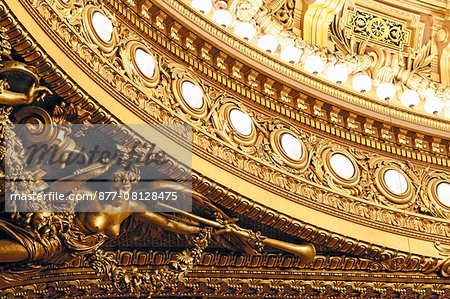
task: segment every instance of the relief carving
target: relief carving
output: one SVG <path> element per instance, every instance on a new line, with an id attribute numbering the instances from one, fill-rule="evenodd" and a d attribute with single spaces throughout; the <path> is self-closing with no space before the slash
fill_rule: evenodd
<path id="1" fill-rule="evenodd" d="M 195 205 L 208 209 L 215 218 L 211 220 L 195 214 L 173 209 L 177 216 L 153 212 L 121 212 L 119 218 L 116 213 L 104 212 L 69 212 L 61 213 L 39 212 L 24 213 L 20 212 L 4 213 L 0 220 L 0 229 L 5 237 L 0 240 L 0 261 L 3 269 L 2 280 L 11 282 L 36 273 L 46 268 L 49 264 L 60 265 L 68 262 L 77 256 L 92 255 L 92 265 L 103 278 L 107 277 L 118 286 L 125 284 L 134 294 L 139 294 L 144 287 L 153 287 L 158 285 L 155 280 L 171 283 L 182 278 L 183 273 L 189 270 L 199 260 L 211 237 L 225 247 L 257 254 L 267 245 L 299 256 L 304 264 L 312 262 L 315 256 L 315 247 L 311 244 L 297 245 L 266 237 L 257 232 L 241 228 L 221 210 L 199 193 L 194 193 Z M 133 271 L 129 272 L 116 266 L 114 262 L 104 255 L 99 249 L 107 239 L 119 235 L 126 219 L 130 217 L 134 220 L 149 224 L 156 230 L 162 230 L 181 235 L 194 235 L 194 248 L 183 251 L 172 264 L 175 272 L 171 270 L 157 272 L 151 276 Z M 95 193 L 82 184 L 107 172 L 112 166 L 110 162 L 93 164 L 75 171 L 70 178 L 75 181 L 54 185 L 60 181 L 66 181 L 69 177 L 64 177 L 49 185 L 39 179 L 46 172 L 58 171 L 58 167 L 64 168 L 68 151 L 80 153 L 75 138 L 83 132 L 38 130 L 33 127 L 25 127 L 24 134 L 29 141 L 46 140 L 57 148 L 56 155 L 61 165 L 50 168 L 41 168 L 39 176 L 32 170 L 25 167 L 30 152 L 25 150 L 20 139 L 4 125 L 11 124 L 9 117 L 10 109 L 4 108 L 2 132 L 7 129 L 6 143 L 15 148 L 6 159 L 9 171 L 34 179 L 27 183 L 23 181 L 10 181 L 11 189 L 18 194 L 30 192 L 41 193 L 48 190 L 65 194 L 72 192 Z M 77 109 L 71 104 L 62 103 L 53 108 L 52 116 L 42 108 L 35 106 L 26 106 L 15 113 L 16 122 L 32 124 L 56 124 L 87 123 L 90 119 L 89 113 L 82 109 Z M 139 181 L 139 170 L 124 170 L 119 167 L 112 174 L 111 190 L 122 194 L 130 191 L 134 182 Z M 149 184 L 150 190 L 176 190 L 184 194 L 192 192 L 180 183 L 156 181 Z M 110 210 L 109 203 L 102 203 L 104 209 Z M 99 204 L 96 200 L 88 205 Z M 58 135 L 58 142 L 52 141 Z M 127 154 L 125 147 L 122 153 Z M 142 204 L 136 201 L 131 204 Z"/>
<path id="2" fill-rule="evenodd" d="M 414 222 L 400 218 L 396 213 L 380 217 L 381 212 L 368 205 L 359 203 L 353 207 L 351 200 L 343 200 L 339 195 L 327 194 L 306 184 L 297 187 L 298 181 L 282 174 L 272 172 L 257 161 L 249 161 L 248 157 L 236 155 L 234 151 L 228 147 L 223 145 L 219 140 L 224 140 L 245 153 L 253 155 L 257 158 L 281 167 L 290 172 L 312 181 L 323 182 L 336 189 L 350 191 L 350 194 L 361 194 L 357 187 L 353 189 L 339 185 L 325 172 L 319 175 L 309 170 L 301 171 L 293 169 L 273 153 L 270 144 L 270 133 L 275 130 L 289 128 L 289 126 L 272 120 L 267 115 L 254 115 L 254 124 L 258 131 L 254 140 L 250 140 L 247 144 L 235 136 L 222 133 L 225 131 L 232 132 L 227 121 L 218 112 L 226 104 L 234 104 L 238 107 L 245 108 L 240 102 L 225 95 L 220 91 L 202 82 L 200 83 L 211 100 L 209 115 L 204 119 L 197 120 L 197 124 L 205 125 L 210 135 L 199 136 L 196 140 L 202 149 L 217 153 L 232 165 L 237 166 L 241 169 L 247 169 L 255 176 L 274 183 L 278 186 L 282 186 L 285 190 L 292 191 L 304 190 L 306 194 L 315 200 L 346 211 L 354 211 L 357 215 L 361 215 L 368 219 L 380 219 L 391 224 L 414 227 Z M 112 84 L 123 89 L 125 94 L 135 101 L 136 105 L 140 106 L 144 102 L 151 113 L 164 121 L 177 122 L 168 113 L 164 114 L 155 104 L 141 95 L 135 86 L 127 85 L 122 77 L 118 78 L 113 75 L 114 68 L 121 69 L 121 63 L 126 64 L 126 60 L 121 60 L 115 55 L 111 64 L 103 66 L 89 53 L 90 49 L 80 48 L 81 53 L 87 53 L 84 58 L 91 61 L 92 66 L 105 78 Z M 171 95 L 171 83 L 177 77 L 185 77 L 186 70 L 175 71 L 165 58 L 157 59 L 161 74 L 161 85 L 149 91 L 166 106 L 170 106 L 175 110 L 181 111 L 176 100 Z M 297 131 L 301 138 L 311 148 L 305 148 L 309 155 L 319 151 L 317 145 L 309 140 L 314 140 L 318 137 Z M 260 248 L 262 240 L 260 236 L 248 233 L 249 239 L 255 248 Z M 36 216 L 35 223 L 43 223 L 51 221 L 46 215 Z M 428 223 L 419 230 L 425 232 L 433 231 L 432 225 Z M 356 160 L 367 160 L 366 153 L 361 152 Z M 228 234 L 237 234 L 233 229 L 226 228 Z M 439 233 L 443 235 L 448 234 L 445 227 Z M 397 266 L 388 266 L 395 270 Z M 144 83 L 137 80 L 142 87 Z M 354 154 L 353 149 L 348 150 Z M 43 228 L 38 226 L 38 231 Z M 396 259 L 394 264 L 399 264 Z M 365 175 L 369 175 L 368 171 Z"/>

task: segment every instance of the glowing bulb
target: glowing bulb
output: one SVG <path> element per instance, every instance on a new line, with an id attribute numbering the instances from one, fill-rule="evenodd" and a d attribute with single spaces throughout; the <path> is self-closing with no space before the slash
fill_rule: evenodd
<path id="1" fill-rule="evenodd" d="M 379 85 L 376 91 L 378 98 L 388 101 L 392 100 L 395 96 L 396 92 L 395 87 L 390 83 L 386 83 L 386 82 Z"/>
<path id="2" fill-rule="evenodd" d="M 443 101 L 439 98 L 435 96 L 426 100 L 425 105 L 425 111 L 432 114 L 439 114 L 443 108 L 444 106 Z"/>
<path id="3" fill-rule="evenodd" d="M 412 90 L 407 90 L 402 94 L 401 99 L 402 104 L 406 107 L 413 108 L 418 105 L 420 101 L 420 97 L 418 93 L 416 91 Z"/>
<path id="4" fill-rule="evenodd" d="M 280 55 L 281 59 L 288 62 L 292 64 L 296 64 L 300 59 L 301 55 L 301 53 L 299 49 L 293 46 L 289 46 L 282 49 Z"/>
<path id="5" fill-rule="evenodd" d="M 368 92 L 372 87 L 372 81 L 370 77 L 364 74 L 358 74 L 360 75 L 356 75 L 353 79 L 352 86 L 353 84 L 353 89 L 359 92 L 364 93 Z"/>
<path id="6" fill-rule="evenodd" d="M 254 36 L 256 31 L 252 24 L 251 24 L 247 22 L 239 22 L 234 28 L 234 30 L 235 34 L 247 41 L 252 39 Z"/>
<path id="7" fill-rule="evenodd" d="M 194 8 L 198 10 L 202 13 L 204 14 L 208 14 L 212 9 L 212 4 L 210 0 L 193 0 L 191 4 Z"/>
<path id="8" fill-rule="evenodd" d="M 276 50 L 278 46 L 278 42 L 277 42 L 276 38 L 271 35 L 264 35 L 260 37 L 258 41 L 258 47 L 269 53 L 274 53 Z"/>
<path id="9" fill-rule="evenodd" d="M 348 77 L 347 71 L 341 66 L 339 65 L 335 66 L 332 66 L 328 67 L 326 74 L 326 78 L 331 81 L 338 84 L 342 84 L 345 83 Z"/>
<path id="10" fill-rule="evenodd" d="M 317 75 L 317 74 L 321 73 L 325 65 L 325 63 L 320 57 L 316 55 L 308 56 L 305 62 L 305 70 L 309 72 Z"/>
<path id="11" fill-rule="evenodd" d="M 216 11 L 215 11 L 212 17 L 212 20 L 217 23 L 226 28 L 232 23 L 232 16 L 228 10 L 224 9 L 220 9 Z"/>

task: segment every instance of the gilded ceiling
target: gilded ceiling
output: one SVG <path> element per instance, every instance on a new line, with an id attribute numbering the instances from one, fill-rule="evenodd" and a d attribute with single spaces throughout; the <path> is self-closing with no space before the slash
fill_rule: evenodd
<path id="1" fill-rule="evenodd" d="M 448 39 L 448 24 L 445 2 L 442 7 L 423 4 L 414 6 L 408 5 L 408 9 L 400 9 L 394 4 L 381 3 L 374 1 L 312 1 L 267 1 L 244 1 L 216 1 L 204 11 L 199 1 L 198 8 L 220 24 L 248 41 L 250 36 L 244 36 L 245 29 L 250 35 L 251 42 L 262 49 L 291 63 L 336 83 L 350 86 L 349 81 L 354 81 L 353 88 L 374 97 L 421 111 L 444 116 L 448 114 L 449 91 L 448 84 L 449 63 L 447 53 Z M 359 89 L 355 85 L 367 82 L 370 77 L 371 84 Z"/>
<path id="2" fill-rule="evenodd" d="M 78 152 L 84 132 L 60 129 L 56 125 L 87 124 L 188 124 L 193 129 L 132 134 L 121 125 L 104 133 L 113 146 L 130 156 L 143 152 L 159 157 L 153 168 L 171 180 L 149 184 L 149 191 L 176 190 L 193 198 L 192 212 L 173 209 L 163 212 L 133 213 L 58 213 L 0 213 L 0 296 L 75 297 L 259 297 L 374 298 L 447 298 L 450 271 L 449 120 L 445 118 L 448 107 L 448 2 L 405 1 L 401 2 L 324 0 L 310 1 L 102 0 L 5 0 L 0 2 L 1 46 L 1 163 L 26 176 L 61 173 L 67 161 L 66 150 Z M 88 186 L 105 173 L 113 178 L 112 189 L 124 193 L 135 191 L 145 171 L 97 164 L 73 171 L 79 180 L 78 186 L 60 191 L 94 193 Z M 155 142 L 158 135 L 192 141 L 192 180 L 182 179 L 187 167 L 174 158 L 176 149 L 161 145 L 163 155 L 157 156 L 154 147 L 132 148 L 132 140 Z M 64 163 L 54 168 L 27 169 L 27 143 L 49 139 Z M 13 189 L 18 193 L 33 190 L 38 193 L 58 188 L 37 180 L 27 184 L 11 179 Z M 32 129 L 5 139 L 6 129 L 10 124 L 32 124 Z M 55 131 L 42 129 L 41 124 L 55 126 Z M 15 151 L 5 151 L 12 144 Z"/>

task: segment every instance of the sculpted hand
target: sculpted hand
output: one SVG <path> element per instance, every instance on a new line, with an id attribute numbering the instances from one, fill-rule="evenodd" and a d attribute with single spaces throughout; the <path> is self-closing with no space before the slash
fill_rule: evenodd
<path id="1" fill-rule="evenodd" d="M 27 96 L 27 103 L 25 104 L 31 104 L 34 100 L 43 98 L 48 94 L 52 94 L 52 92 L 46 87 L 42 86 L 36 87 L 36 84 L 34 83 L 29 90 Z"/>

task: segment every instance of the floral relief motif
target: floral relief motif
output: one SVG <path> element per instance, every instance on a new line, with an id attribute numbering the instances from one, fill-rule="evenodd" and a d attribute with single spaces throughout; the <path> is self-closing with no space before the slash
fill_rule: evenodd
<path id="1" fill-rule="evenodd" d="M 349 17 L 348 24 L 352 30 L 352 33 L 363 39 L 368 38 L 374 39 L 374 43 L 379 43 L 393 47 L 397 49 L 403 49 L 403 44 L 408 44 L 410 32 L 405 28 L 405 24 L 384 18 L 383 18 L 372 13 L 358 8 Z"/>
<path id="2" fill-rule="evenodd" d="M 193 121 L 194 129 L 204 134 L 196 134 L 195 139 L 198 148 L 212 152 L 223 160 L 234 166 L 287 191 L 303 195 L 312 201 L 327 205 L 342 211 L 348 211 L 368 219 L 376 219 L 382 222 L 401 227 L 411 228 L 427 233 L 436 229 L 436 223 L 419 223 L 407 215 L 394 214 L 384 215 L 385 210 L 362 202 L 355 203 L 345 194 L 356 195 L 364 195 L 368 186 L 358 187 L 342 183 L 327 172 L 325 153 L 331 150 L 349 152 L 365 176 L 360 180 L 370 183 L 369 176 L 375 175 L 377 169 L 386 166 L 399 167 L 417 187 L 417 181 L 428 173 L 431 179 L 445 177 L 411 165 L 407 165 L 397 162 L 382 162 L 372 154 L 331 144 L 316 136 L 293 129 L 288 124 L 256 112 L 249 112 L 243 104 L 206 83 L 198 80 L 210 102 L 208 107 L 210 111 L 206 118 Z M 201 259 L 210 237 L 209 230 L 195 238 L 193 250 L 187 249 L 171 261 L 173 269 L 157 272 L 153 275 L 135 268 L 130 270 L 117 267 L 116 262 L 100 251 L 95 251 L 92 258 L 97 273 L 113 282 L 116 288 L 137 296 L 141 294 L 153 294 L 152 287 L 170 288 Z M 161 121 L 174 123 L 181 122 L 180 118 L 173 117 L 173 110 L 184 119 L 192 119 L 180 107 L 171 90 L 172 80 L 190 75 L 188 70 L 180 70 L 164 58 L 158 58 L 158 67 L 162 74 L 159 85 L 153 89 L 148 87 L 143 81 L 136 79 L 132 71 L 124 71 L 130 62 L 123 59 L 119 56 L 111 56 L 110 63 L 100 75 L 111 84 L 121 76 L 116 77 L 115 72 L 122 70 L 133 82 L 115 82 L 116 86 L 127 92 L 127 96 L 134 100 L 136 106 L 143 106 Z M 196 295 L 228 291 L 240 295 L 259 297 L 263 294 L 279 294 L 282 286 L 286 286 L 285 282 L 279 282 L 276 288 L 271 288 L 274 282 L 266 282 L 248 281 L 243 283 L 231 280 L 224 285 L 213 281 L 201 284 L 189 279 L 179 283 L 176 292 L 183 292 Z M 289 130 L 296 133 L 303 142 L 309 160 L 315 167 L 296 169 L 289 166 L 273 149 L 270 138 L 270 132 L 284 129 Z M 369 261 L 371 271 L 405 271 L 413 269 L 419 269 L 424 272 L 437 270 L 437 259 L 418 258 L 407 255 L 386 253 L 386 260 Z M 233 105 L 249 113 L 253 120 L 255 134 L 250 140 L 244 140 L 238 136 L 234 135 L 227 119 L 220 113 L 228 105 Z M 283 288 L 284 293 L 323 296 L 338 296 L 341 288 L 316 284 L 312 286 L 296 281 Z M 55 122 L 66 122 L 71 120 L 71 114 L 76 114 L 78 109 L 71 107 L 55 107 Z M 263 247 L 265 238 L 258 233 L 247 231 L 250 241 L 258 251 Z M 310 184 L 308 180 L 321 183 L 330 188 L 344 192 L 328 192 Z M 368 296 L 377 296 L 381 294 L 370 286 L 364 294 Z M 58 291 L 65 290 L 69 295 L 73 290 L 72 286 L 58 285 Z M 85 122 L 91 118 L 79 108 L 80 119 Z M 48 219 L 41 219 L 45 234 L 57 234 L 46 230 Z M 439 265 L 444 274 L 448 272 L 448 260 Z M 99 59 L 90 64 L 100 70 L 103 66 Z M 448 226 L 440 229 L 439 235 L 448 235 Z M 401 208 L 412 209 L 415 198 Z M 359 292 L 350 287 L 342 294 L 352 294 Z M 50 289 L 37 287 L 32 290 L 39 294 L 46 294 L 39 291 Z M 92 288 L 92 284 L 79 286 L 83 291 Z M 395 206 L 396 202 L 387 200 L 382 204 Z M 141 94 L 142 88 L 146 88 L 143 93 L 149 92 L 150 96 Z M 430 197 L 424 193 L 424 199 L 430 201 Z M 377 195 L 367 200 L 379 200 Z M 4 118 L 8 119 L 9 114 L 6 110 Z M 373 194 L 380 190 L 370 189 Z M 85 55 L 95 60 L 95 56 Z M 355 285 L 356 289 L 361 290 L 360 286 Z M 86 54 L 92 49 L 86 48 Z M 230 225 L 224 221 L 224 226 Z"/>
<path id="3" fill-rule="evenodd" d="M 95 46 L 92 41 L 84 40 L 72 32 L 77 30 L 60 21 L 56 15 L 47 19 L 50 26 L 54 27 L 69 48 L 76 53 L 104 80 L 114 87 L 121 96 L 129 99 L 128 103 L 138 107 L 156 121 L 166 123 L 179 123 L 187 121 L 192 124 L 195 132 L 193 140 L 197 151 L 205 151 L 217 157 L 222 161 L 267 182 L 273 183 L 282 190 L 296 193 L 299 197 L 312 199 L 311 201 L 331 206 L 370 219 L 379 219 L 390 226 L 397 221 L 406 229 L 410 225 L 403 219 L 410 217 L 396 213 L 390 214 L 378 208 L 371 208 L 370 202 L 380 203 L 420 214 L 414 195 L 407 202 L 400 204 L 390 200 L 385 200 L 380 191 L 370 183 L 375 176 L 375 172 L 380 166 L 373 164 L 374 154 L 350 148 L 343 148 L 311 134 L 297 131 L 289 124 L 258 112 L 253 112 L 235 98 L 199 79 L 194 72 L 170 60 L 148 46 L 141 38 L 129 34 L 130 30 L 121 25 L 117 27 L 117 40 L 122 41 L 116 48 L 107 53 Z M 289 166 L 278 153 L 274 152 L 270 140 L 271 132 L 283 129 L 290 130 L 298 135 L 305 146 L 305 152 L 310 162 L 309 167 L 298 169 Z M 196 118 L 182 110 L 179 102 L 173 93 L 173 82 L 186 77 L 194 78 L 202 88 L 207 104 L 208 111 L 204 117 Z M 155 87 L 148 87 L 130 67 L 130 52 L 126 52 L 127 44 L 134 42 L 143 43 L 154 57 L 160 75 L 158 83 Z M 329 152 L 337 149 L 347 151 L 355 162 L 360 173 L 359 184 L 343 183 L 326 170 L 323 155 L 327 148 Z M 247 137 L 239 136 L 230 124 L 227 114 L 222 112 L 229 111 L 230 107 L 235 107 L 247 113 L 252 119 L 253 132 Z M 418 177 L 413 173 L 418 166 L 397 164 L 407 174 L 407 179 L 417 191 Z M 328 194 L 307 185 L 309 181 L 323 184 L 335 191 Z M 45 16 L 52 13 L 49 5 L 43 1 L 38 1 L 37 9 Z M 434 227 L 437 223 L 425 223 L 422 228 L 416 228 L 424 232 L 435 231 Z M 355 202 L 347 195 L 363 198 L 368 202 Z M 434 205 L 433 199 L 427 198 L 429 205 Z M 436 217 L 448 214 L 433 212 Z M 315 191 L 303 193 L 303 188 Z M 438 210 L 442 208 L 437 206 L 433 209 Z"/>

